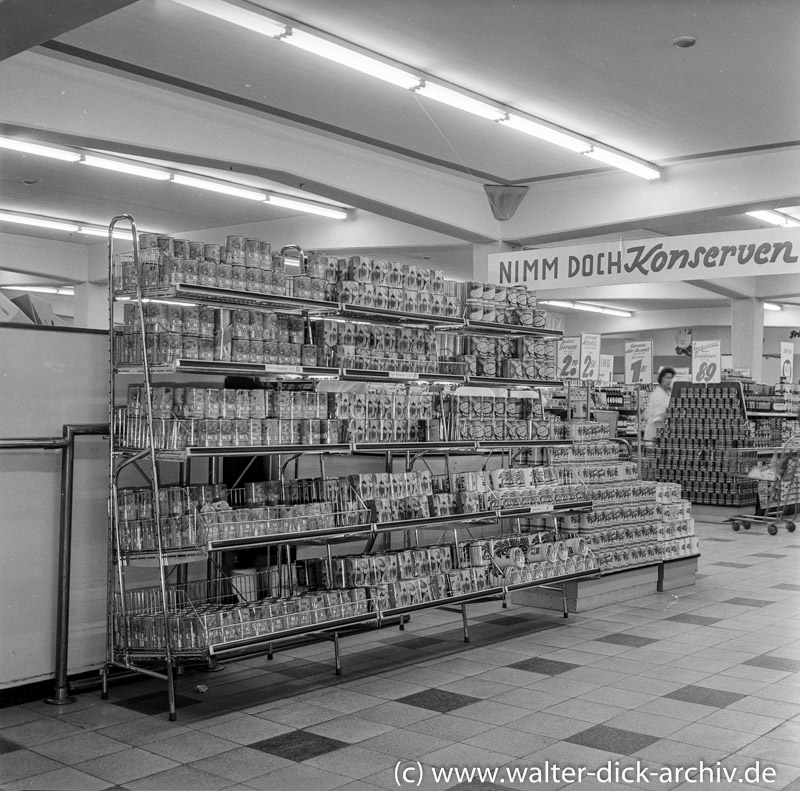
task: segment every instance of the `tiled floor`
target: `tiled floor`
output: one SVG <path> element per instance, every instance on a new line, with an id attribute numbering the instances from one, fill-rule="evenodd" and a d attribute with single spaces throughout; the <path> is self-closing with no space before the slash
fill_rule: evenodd
<path id="1" fill-rule="evenodd" d="M 178 680 L 179 722 L 171 723 L 164 712 L 165 690 L 150 679 L 112 687 L 110 702 L 101 702 L 97 693 L 83 694 L 76 704 L 60 709 L 37 703 L 0 710 L 0 787 L 4 789 L 263 789 L 267 791 L 372 791 L 395 788 L 396 762 L 420 759 L 424 766 L 539 766 L 545 761 L 594 768 L 614 760 L 625 766 L 638 759 L 652 767 L 683 766 L 702 760 L 742 771 L 757 761 L 777 769 L 777 782 L 724 782 L 712 788 L 800 790 L 800 552 L 800 534 L 769 537 L 762 529 L 733 534 L 726 525 L 697 521 L 703 553 L 697 586 L 563 618 L 557 613 L 487 604 L 472 607 L 471 645 L 463 645 L 459 614 L 438 610 L 417 614 L 403 632 L 385 630 L 348 637 L 343 642 L 345 676 L 334 676 L 330 644 L 306 645 L 275 656 L 230 663 L 222 673 L 192 673 Z M 537 785 L 499 775 L 496 783 L 449 781 L 435 785 L 428 774 L 419 787 L 488 791 L 504 788 L 632 788 L 618 784 L 544 782 Z M 653 782 L 632 787 L 702 789 L 712 785 Z"/>

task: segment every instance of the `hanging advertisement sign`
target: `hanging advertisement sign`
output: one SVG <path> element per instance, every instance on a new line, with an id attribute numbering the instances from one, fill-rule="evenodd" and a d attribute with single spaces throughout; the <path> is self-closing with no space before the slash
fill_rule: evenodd
<path id="1" fill-rule="evenodd" d="M 695 340 L 692 349 L 692 382 L 697 383 L 721 383 L 721 344 L 720 340 L 701 341 Z"/>
<path id="2" fill-rule="evenodd" d="M 641 341 L 625 341 L 625 384 L 651 384 L 653 373 L 653 340 L 643 340 Z"/>
<path id="3" fill-rule="evenodd" d="M 579 379 L 579 374 L 581 351 L 581 336 L 575 336 L 573 337 L 562 337 L 558 342 L 557 357 L 558 379 Z"/>
<path id="4" fill-rule="evenodd" d="M 488 258 L 488 280 L 502 284 L 526 284 L 536 290 L 614 285 L 619 284 L 664 282 L 775 274 L 796 274 L 800 257 L 800 228 L 778 228 L 670 237 L 666 239 L 629 240 L 597 244 L 541 248 L 490 254 Z"/>
<path id="5" fill-rule="evenodd" d="M 614 365 L 615 359 L 613 355 L 608 355 L 600 354 L 599 371 L 599 380 L 602 382 L 611 383 L 613 380 Z"/>
<path id="6" fill-rule="evenodd" d="M 793 372 L 794 344 L 790 342 L 781 342 L 780 347 L 780 354 L 781 364 L 780 375 L 781 379 L 787 383 L 792 383 L 794 379 Z"/>
<path id="7" fill-rule="evenodd" d="M 601 335 L 590 333 L 581 333 L 580 370 L 580 379 L 586 381 L 595 381 L 599 379 Z"/>

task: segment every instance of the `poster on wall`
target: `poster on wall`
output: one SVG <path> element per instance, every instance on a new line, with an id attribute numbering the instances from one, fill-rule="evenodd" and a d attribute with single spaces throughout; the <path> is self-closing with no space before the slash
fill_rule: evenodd
<path id="1" fill-rule="evenodd" d="M 607 383 L 611 383 L 613 380 L 614 365 L 615 359 L 613 355 L 608 355 L 600 354 L 599 371 L 599 381 Z"/>
<path id="2" fill-rule="evenodd" d="M 648 384 L 652 383 L 653 367 L 653 340 L 632 340 L 625 342 L 625 384 Z"/>
<path id="3" fill-rule="evenodd" d="M 781 366 L 780 373 L 781 381 L 788 383 L 794 382 L 793 370 L 794 344 L 790 342 L 781 342 L 780 347 L 780 354 Z"/>
<path id="4" fill-rule="evenodd" d="M 697 383 L 721 383 L 721 344 L 720 340 L 699 341 L 695 340 L 692 347 L 692 382 Z"/>
<path id="5" fill-rule="evenodd" d="M 599 379 L 601 336 L 602 335 L 590 333 L 581 333 L 580 370 L 580 379 L 586 381 L 595 381 Z"/>
<path id="6" fill-rule="evenodd" d="M 581 336 L 575 336 L 573 337 L 562 337 L 558 342 L 557 357 L 558 379 L 575 379 L 579 378 L 579 373 L 581 349 Z"/>

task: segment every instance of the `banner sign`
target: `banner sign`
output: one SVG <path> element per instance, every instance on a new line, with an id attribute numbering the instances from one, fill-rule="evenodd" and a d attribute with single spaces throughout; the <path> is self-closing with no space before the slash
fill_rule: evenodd
<path id="1" fill-rule="evenodd" d="M 642 341 L 625 341 L 625 384 L 651 384 L 653 373 L 653 340 L 644 340 Z"/>
<path id="2" fill-rule="evenodd" d="M 611 383 L 613 380 L 614 365 L 615 359 L 613 355 L 600 354 L 599 373 L 599 380 L 602 382 Z"/>
<path id="3" fill-rule="evenodd" d="M 720 340 L 702 341 L 695 340 L 692 349 L 692 382 L 697 383 L 721 383 L 721 344 Z"/>
<path id="4" fill-rule="evenodd" d="M 678 236 L 661 239 L 629 240 L 588 245 L 553 247 L 489 254 L 488 259 L 488 280 L 502 284 L 527 284 L 530 289 L 539 290 L 624 284 L 662 282 L 778 274 L 797 274 L 800 257 L 800 228 L 770 229 Z"/>
<path id="5" fill-rule="evenodd" d="M 601 335 L 589 333 L 581 333 L 580 372 L 580 379 L 587 381 L 595 381 L 599 379 Z"/>
<path id="6" fill-rule="evenodd" d="M 781 362 L 780 377 L 787 383 L 792 383 L 794 379 L 793 374 L 794 343 L 789 342 L 781 342 L 780 347 Z"/>
<path id="7" fill-rule="evenodd" d="M 573 337 L 562 337 L 558 342 L 557 357 L 558 379 L 578 379 L 581 353 L 581 336 L 575 336 Z"/>

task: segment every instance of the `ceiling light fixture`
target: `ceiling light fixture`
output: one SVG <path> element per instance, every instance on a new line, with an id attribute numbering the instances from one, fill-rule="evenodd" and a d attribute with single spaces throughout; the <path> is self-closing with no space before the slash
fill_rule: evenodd
<path id="1" fill-rule="evenodd" d="M 506 120 L 501 120 L 500 124 L 510 128 L 557 145 L 577 153 L 585 153 L 592 148 L 591 144 L 579 138 L 537 122 L 510 113 Z"/>
<path id="2" fill-rule="evenodd" d="M 770 311 L 782 311 L 782 306 L 778 304 L 768 302 L 764 302 L 763 305 L 764 309 Z"/>
<path id="3" fill-rule="evenodd" d="M 172 174 L 167 170 L 160 168 L 152 167 L 118 159 L 114 159 L 86 154 L 80 160 L 81 164 L 87 165 L 126 174 L 139 176 L 156 180 L 166 181 L 170 180 Z"/>
<path id="4" fill-rule="evenodd" d="M 286 25 L 282 22 L 271 19 L 263 15 L 263 9 L 250 3 L 231 0 L 224 2 L 217 0 L 174 0 L 179 4 L 218 18 L 227 22 L 240 26 L 269 37 L 276 37 L 286 34 Z"/>
<path id="5" fill-rule="evenodd" d="M 266 201 L 268 204 L 296 210 L 335 219 L 347 219 L 348 215 L 347 211 L 333 206 L 329 207 L 318 204 L 314 204 L 281 196 L 270 194 Z"/>
<path id="6" fill-rule="evenodd" d="M 16 291 L 36 293 L 43 293 L 70 296 L 74 296 L 74 287 L 29 286 L 10 286 L 2 285 L 0 289 L 12 291 Z"/>
<path id="7" fill-rule="evenodd" d="M 787 227 L 795 227 L 800 226 L 800 221 L 776 211 L 766 210 L 755 211 L 747 212 L 747 215 L 767 223 L 778 226 Z"/>
<path id="8" fill-rule="evenodd" d="M 219 193 L 256 201 L 265 201 L 268 197 L 266 192 L 235 185 L 233 184 L 176 173 L 172 177 L 172 182 L 178 184 Z"/>
<path id="9" fill-rule="evenodd" d="M 652 165 L 628 156 L 597 147 L 592 147 L 591 150 L 584 152 L 586 156 L 626 171 L 645 179 L 650 180 L 659 179 L 661 175 L 660 170 Z"/>
<path id="10" fill-rule="evenodd" d="M 79 229 L 80 233 L 85 235 L 108 238 L 109 233 L 108 228 L 81 225 Z M 113 236 L 114 239 L 119 239 L 128 241 L 133 243 L 133 238 L 130 230 L 114 229 Z"/>
<path id="11" fill-rule="evenodd" d="M 77 232 L 79 228 L 79 224 L 65 221 L 36 216 L 3 211 L 0 214 L 0 221 L 20 224 L 24 225 L 68 232 Z"/>
<path id="12" fill-rule="evenodd" d="M 492 121 L 501 121 L 507 117 L 507 113 L 488 104 L 461 93 L 433 83 L 424 81 L 414 90 L 417 94 Z"/>
<path id="13" fill-rule="evenodd" d="M 421 78 L 416 75 L 360 52 L 350 47 L 340 45 L 320 36 L 292 27 L 288 35 L 280 40 L 298 48 L 395 85 L 405 89 L 414 89 L 420 84 Z"/>
<path id="14" fill-rule="evenodd" d="M 559 300 L 540 300 L 539 304 L 543 304 L 558 307 L 562 307 L 577 310 L 602 314 L 620 317 L 629 318 L 633 315 L 631 312 L 612 308 L 598 306 L 585 303 Z"/>
<path id="15" fill-rule="evenodd" d="M 0 139 L 0 148 L 52 158 L 67 162 L 76 162 L 80 160 L 80 154 L 72 150 L 53 147 L 2 136 Z"/>

